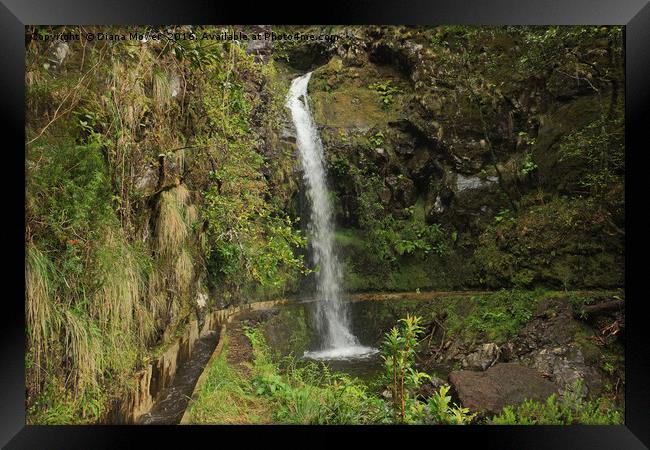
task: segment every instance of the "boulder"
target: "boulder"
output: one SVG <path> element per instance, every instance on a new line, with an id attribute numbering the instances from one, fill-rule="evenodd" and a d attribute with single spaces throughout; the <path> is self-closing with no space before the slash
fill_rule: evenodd
<path id="1" fill-rule="evenodd" d="M 464 369 L 473 370 L 479 370 L 483 371 L 489 368 L 499 359 L 500 353 L 499 347 L 494 343 L 487 343 L 482 345 L 475 351 L 469 354 L 462 359 L 461 364 Z"/>
<path id="2" fill-rule="evenodd" d="M 528 399 L 542 401 L 558 391 L 556 385 L 546 379 L 536 370 L 514 363 L 498 363 L 483 372 L 463 370 L 451 372 L 448 378 L 455 390 L 462 405 L 473 411 L 483 414 L 495 414 L 501 411 L 504 406 L 519 404 Z"/>

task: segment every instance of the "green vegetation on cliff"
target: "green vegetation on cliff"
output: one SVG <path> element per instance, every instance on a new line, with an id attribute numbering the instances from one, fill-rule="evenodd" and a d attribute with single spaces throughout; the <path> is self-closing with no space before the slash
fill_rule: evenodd
<path id="1" fill-rule="evenodd" d="M 26 77 L 27 133 L 26 158 L 27 172 L 26 233 L 27 397 L 30 423 L 96 422 L 107 416 L 110 399 L 128 387 L 132 375 L 155 349 L 166 346 L 190 317 L 212 307 L 277 295 L 295 288 L 300 273 L 305 270 L 297 249 L 306 245 L 286 207 L 296 184 L 287 176 L 293 165 L 290 148 L 277 143 L 284 91 L 273 64 L 256 64 L 238 43 L 164 39 L 144 42 L 133 40 L 51 44 L 36 39 L 27 45 Z M 124 34 L 134 30 L 115 28 L 107 31 Z M 29 28 L 30 33 L 46 32 L 47 28 Z M 55 31 L 77 31 L 76 27 L 62 27 Z"/>

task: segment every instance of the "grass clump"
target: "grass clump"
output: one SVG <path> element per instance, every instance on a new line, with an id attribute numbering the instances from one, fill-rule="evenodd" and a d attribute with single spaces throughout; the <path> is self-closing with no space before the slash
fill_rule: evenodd
<path id="1" fill-rule="evenodd" d="M 28 347 L 32 349 L 32 365 L 36 384 L 40 384 L 45 356 L 52 341 L 56 338 L 60 324 L 60 318 L 55 314 L 58 312 L 52 302 L 52 275 L 53 267 L 48 258 L 32 244 L 27 247 L 27 259 L 25 268 L 26 284 L 26 318 L 28 342 Z"/>
<path id="2" fill-rule="evenodd" d="M 191 256 L 187 249 L 183 248 L 178 255 L 176 261 L 174 268 L 174 274 L 177 288 L 179 292 L 186 293 L 190 290 L 191 284 L 194 274 L 194 269 Z"/>
<path id="3" fill-rule="evenodd" d="M 184 219 L 182 210 L 184 197 L 186 191 L 178 187 L 171 190 L 160 193 L 159 208 L 156 225 L 156 241 L 158 253 L 165 256 L 173 255 L 184 242 L 188 236 L 188 227 Z"/>

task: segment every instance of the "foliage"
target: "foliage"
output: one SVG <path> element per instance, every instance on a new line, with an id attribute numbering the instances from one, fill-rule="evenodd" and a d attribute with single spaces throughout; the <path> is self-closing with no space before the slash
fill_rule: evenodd
<path id="1" fill-rule="evenodd" d="M 297 360 L 291 355 L 278 361 L 274 358 L 260 328 L 246 325 L 242 328 L 253 346 L 253 360 L 249 376 L 227 364 L 227 342 L 222 353 L 209 369 L 209 378 L 189 407 L 192 423 L 271 423 L 294 424 L 367 424 L 382 423 L 463 425 L 477 422 L 476 415 L 466 408 L 452 402 L 449 385 L 444 385 L 425 400 L 417 394 L 418 386 L 429 376 L 415 369 L 418 340 L 422 330 L 420 317 L 408 315 L 385 335 L 382 353 L 389 391 L 395 394 L 389 402 L 371 392 L 367 384 L 356 378 L 332 371 L 324 364 Z M 479 423 L 496 424 L 617 424 L 622 422 L 622 415 L 607 396 L 592 400 L 584 399 L 581 380 L 563 390 L 560 396 L 552 395 L 545 402 L 527 401 L 517 406 L 506 406 L 501 413 L 486 419 L 481 419 Z"/>
<path id="2" fill-rule="evenodd" d="M 381 101 L 382 107 L 388 108 L 393 102 L 393 98 L 394 96 L 402 93 L 402 90 L 396 86 L 393 85 L 391 80 L 388 80 L 384 82 L 379 82 L 373 83 L 369 85 L 369 89 L 374 90 L 379 96 Z"/>
<path id="3" fill-rule="evenodd" d="M 533 159 L 531 154 L 527 152 L 522 168 L 522 173 L 528 175 L 534 172 L 538 167 L 534 160 Z"/>
<path id="4" fill-rule="evenodd" d="M 358 214 L 360 218 L 360 224 L 368 235 L 364 241 L 367 246 L 367 253 L 376 256 L 380 261 L 390 264 L 396 262 L 400 256 L 413 255 L 423 259 L 430 254 L 443 255 L 447 249 L 446 236 L 440 224 L 427 224 L 417 213 L 415 205 L 404 209 L 408 219 L 398 219 L 392 214 L 387 214 L 382 204 L 378 201 L 379 191 L 384 187 L 380 177 L 366 173 L 359 173 L 353 168 L 348 168 L 348 172 L 354 176 L 360 192 Z"/>
<path id="5" fill-rule="evenodd" d="M 392 328 L 385 336 L 382 346 L 382 356 L 388 377 L 391 381 L 391 391 L 395 418 L 399 418 L 401 422 L 411 421 L 411 410 L 415 404 L 412 400 L 413 393 L 422 383 L 425 379 L 430 378 L 427 374 L 414 369 L 415 358 L 418 345 L 418 338 L 424 330 L 420 325 L 421 317 L 407 315 L 405 319 L 400 319 L 397 326 Z M 407 416 L 407 404 L 409 413 Z"/>
<path id="6" fill-rule="evenodd" d="M 430 421 L 436 424 L 459 425 L 470 424 L 476 416 L 474 413 L 470 413 L 468 408 L 462 407 L 456 404 L 451 404 L 451 396 L 447 395 L 450 388 L 448 385 L 444 385 L 428 399 L 427 403 L 428 413 L 430 417 Z"/>
<path id="7" fill-rule="evenodd" d="M 484 333 L 488 339 L 500 342 L 515 336 L 522 326 L 531 319 L 538 299 L 542 297 L 544 290 L 533 291 L 509 290 L 502 289 L 496 293 L 472 297 L 474 307 L 466 321 L 464 333 Z"/>
<path id="8" fill-rule="evenodd" d="M 124 394 L 131 374 L 184 323 L 195 307 L 194 296 L 206 281 L 224 304 L 295 291 L 305 269 L 301 255 L 306 244 L 296 216 L 292 147 L 279 140 L 287 81 L 275 63 L 256 64 L 240 42 L 165 38 L 158 40 L 70 43 L 70 52 L 61 66 L 49 64 L 50 43 L 35 39 L 26 46 L 26 309 L 28 422 L 33 423 L 93 423 L 105 417 L 112 396 Z M 441 105 L 434 115 L 453 117 L 453 128 L 441 121 L 440 136 L 464 128 L 483 131 L 496 171 L 509 156 L 507 144 L 499 148 L 504 111 L 513 111 L 511 134 L 521 155 L 514 167 L 528 188 L 540 180 L 545 152 L 536 151 L 544 113 L 530 115 L 518 94 L 526 90 L 550 105 L 585 96 L 599 97 L 599 116 L 555 140 L 560 163 L 576 166 L 578 183 L 562 185 L 550 195 L 508 195 L 517 202 L 498 212 L 480 237 L 480 247 L 469 261 L 464 253 L 469 235 L 463 230 L 424 221 L 424 204 L 394 206 L 381 198 L 392 198 L 411 181 L 400 166 L 399 175 L 387 177 L 376 148 L 385 148 L 384 158 L 394 158 L 392 128 L 372 127 L 362 133 L 358 160 L 332 157 L 335 178 L 344 180 L 352 215 L 351 225 L 361 230 L 351 239 L 357 251 L 350 259 L 385 284 L 357 284 L 366 287 L 437 286 L 438 280 L 477 264 L 481 283 L 490 287 L 550 285 L 562 287 L 620 285 L 622 253 L 624 149 L 622 111 L 622 60 L 620 27 L 450 27 L 433 28 L 416 33 L 429 38 L 422 55 L 435 55 L 435 79 L 415 82 L 416 99 L 424 104 L 448 88 L 455 100 Z M 210 374 L 204 405 L 212 409 L 199 420 L 304 423 L 371 423 L 392 421 L 390 408 L 358 380 L 327 372 L 322 366 L 288 362 L 284 368 L 264 356 L 269 350 L 250 333 L 256 352 L 253 392 L 246 379 L 220 359 Z M 467 318 L 467 333 L 484 333 L 499 341 L 510 337 L 529 319 L 536 295 L 503 290 L 491 296 L 479 296 Z M 414 386 L 422 380 L 405 355 L 401 377 L 400 422 L 455 423 L 472 420 L 467 411 L 453 404 L 443 388 L 425 404 L 414 396 Z M 382 104 L 381 118 L 393 117 L 393 106 L 408 96 L 392 81 L 371 83 L 362 76 L 355 88 Z M 276 59 L 300 58 L 300 43 L 285 41 L 277 46 Z M 170 30 L 191 33 L 225 31 L 225 27 L 178 26 Z M 79 27 L 27 27 L 33 33 L 79 31 Z M 449 331 L 460 332 L 459 317 L 451 313 Z M 523 420 L 546 415 L 531 405 Z M 107 27 L 105 33 L 131 31 L 123 27 Z M 162 27 L 145 27 L 144 31 L 168 31 Z M 597 417 L 589 405 L 586 420 Z M 458 249 L 455 265 L 447 258 Z M 349 70 L 341 63 L 336 73 Z M 612 371 L 606 360 L 602 369 Z"/>
<path id="9" fill-rule="evenodd" d="M 299 364 L 293 359 L 285 360 L 283 372 L 270 358 L 270 352 L 259 328 L 248 328 L 244 331 L 253 345 L 254 353 L 254 364 L 252 384 L 255 394 L 269 398 L 275 406 L 274 417 L 278 423 L 297 424 L 349 424 L 372 423 L 378 421 L 384 413 L 383 401 L 369 394 L 366 386 L 358 380 L 343 374 L 330 372 L 326 366 L 314 363 Z"/>
<path id="10" fill-rule="evenodd" d="M 296 222 L 281 212 L 278 206 L 267 201 L 270 190 L 262 175 L 266 162 L 260 150 L 253 126 L 253 111 L 260 100 L 248 94 L 238 74 L 252 70 L 252 59 L 236 46 L 231 46 L 228 50 L 227 58 L 209 66 L 211 75 L 204 86 L 205 111 L 208 122 L 197 138 L 207 150 L 212 169 L 207 180 L 209 186 L 205 189 L 202 215 L 207 221 L 207 240 L 204 251 L 214 284 L 222 283 L 238 291 L 253 281 L 282 292 L 289 278 L 305 271 L 302 257 L 295 255 L 294 250 L 305 246 L 306 241 L 294 227 Z"/>
<path id="11" fill-rule="evenodd" d="M 273 64 L 257 65 L 236 42 L 217 43 L 203 39 L 168 39 L 166 27 L 146 27 L 138 32 L 163 31 L 163 39 L 92 42 L 81 48 L 71 41 L 64 65 L 42 64 L 52 50 L 48 43 L 30 41 L 26 50 L 27 159 L 26 232 L 27 398 L 30 423 L 62 423 L 95 422 L 107 412 L 112 395 L 124 395 L 131 373 L 176 334 L 194 307 L 193 294 L 208 279 L 234 297 L 237 289 L 265 287 L 275 295 L 290 288 L 304 268 L 296 251 L 306 243 L 295 229 L 297 218 L 288 218 L 281 199 L 286 189 L 275 175 L 263 176 L 291 158 L 283 149 L 280 157 L 266 149 L 274 148 L 284 95 Z M 79 32 L 79 27 L 29 27 L 30 33 Z M 171 30 L 185 33 L 220 32 L 222 27 L 175 27 Z M 100 30 L 108 34 L 131 33 L 131 28 L 105 27 Z M 98 31 L 95 27 L 83 27 L 85 32 Z"/>
<path id="12" fill-rule="evenodd" d="M 488 424 L 503 425 L 570 425 L 574 424 L 601 425 L 623 424 L 623 415 L 612 403 L 610 399 L 603 397 L 592 400 L 585 400 L 582 396 L 582 380 L 578 380 L 573 384 L 568 386 L 559 398 L 554 394 L 550 396 L 543 402 L 528 400 L 517 406 L 505 406 L 501 413 L 487 420 Z"/>
<path id="13" fill-rule="evenodd" d="M 447 395 L 450 386 L 442 386 L 424 403 L 416 397 L 415 393 L 424 380 L 431 378 L 427 373 L 417 371 L 414 366 L 419 342 L 419 337 L 422 333 L 421 317 L 407 315 L 405 319 L 400 319 L 397 326 L 392 328 L 385 336 L 382 346 L 382 356 L 387 377 L 390 381 L 390 389 L 392 397 L 392 406 L 395 420 L 404 423 L 466 424 L 470 422 L 474 417 L 467 408 L 463 408 L 455 404 L 450 406 L 451 397 Z"/>
<path id="14" fill-rule="evenodd" d="M 561 159 L 566 160 L 573 159 L 578 161 L 583 169 L 583 174 L 580 180 L 580 184 L 596 197 L 603 197 L 612 187 L 615 183 L 622 184 L 622 179 L 624 172 L 624 139 L 623 114 L 617 114 L 615 118 L 606 117 L 603 113 L 598 119 L 588 123 L 585 127 L 563 136 L 560 142 Z"/>

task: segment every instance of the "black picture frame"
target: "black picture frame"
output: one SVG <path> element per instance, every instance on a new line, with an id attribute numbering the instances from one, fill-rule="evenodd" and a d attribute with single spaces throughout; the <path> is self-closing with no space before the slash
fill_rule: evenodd
<path id="1" fill-rule="evenodd" d="M 9 448 L 117 448 L 147 445 L 183 443 L 200 439 L 212 445 L 225 444 L 225 431 L 237 433 L 238 445 L 268 437 L 281 430 L 286 443 L 341 443 L 341 434 L 356 434 L 383 440 L 400 433 L 409 434 L 404 446 L 420 440 L 432 446 L 462 444 L 472 439 L 484 448 L 552 449 L 565 448 L 647 448 L 650 444 L 650 351 L 647 345 L 648 329 L 644 313 L 644 257 L 648 248 L 648 234 L 644 221 L 644 149 L 648 148 L 645 130 L 650 123 L 650 0 L 476 0 L 460 0 L 393 2 L 386 0 L 350 2 L 334 0 L 314 5 L 308 3 L 268 2 L 253 5 L 245 2 L 213 2 L 134 1 L 116 0 L 103 2 L 27 0 L 0 0 L 0 78 L 2 110 L 3 178 L 7 189 L 4 198 L 3 218 L 6 267 L 2 309 L 0 383 L 0 444 Z M 525 427 L 470 426 L 462 427 L 334 427 L 324 430 L 320 427 L 124 426 L 26 426 L 24 368 L 25 334 L 24 293 L 24 192 L 17 187 L 24 181 L 24 103 L 25 25 L 95 24 L 241 24 L 246 23 L 295 24 L 407 24 L 420 25 L 453 24 L 623 25 L 625 30 L 626 86 L 626 396 L 625 426 L 547 426 Z"/>

